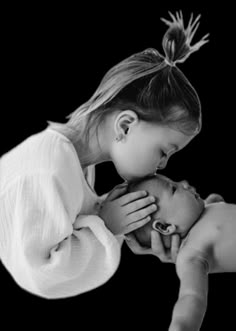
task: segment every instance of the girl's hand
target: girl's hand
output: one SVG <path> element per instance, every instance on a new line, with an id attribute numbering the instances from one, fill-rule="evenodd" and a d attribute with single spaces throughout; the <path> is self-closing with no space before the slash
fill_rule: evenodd
<path id="1" fill-rule="evenodd" d="M 179 234 L 175 234 L 171 236 L 171 246 L 168 248 L 165 247 L 162 241 L 160 233 L 157 231 L 153 230 L 152 232 L 151 230 L 151 248 L 146 248 L 141 246 L 136 239 L 134 235 L 135 234 L 129 234 L 125 236 L 126 243 L 133 253 L 141 255 L 145 255 L 147 254 L 156 256 L 162 261 L 160 262 L 169 263 L 176 263 L 178 252 L 181 244 L 181 240 Z"/>
<path id="2" fill-rule="evenodd" d="M 106 226 L 113 234 L 117 235 L 129 233 L 142 226 L 149 222 L 151 219 L 149 215 L 157 211 L 158 207 L 151 199 L 151 197 L 147 195 L 147 192 L 140 191 L 128 193 L 126 195 L 127 189 L 127 184 L 120 184 L 115 187 L 107 196 L 105 200 L 101 204 L 100 209 L 97 214 L 103 219 Z"/>

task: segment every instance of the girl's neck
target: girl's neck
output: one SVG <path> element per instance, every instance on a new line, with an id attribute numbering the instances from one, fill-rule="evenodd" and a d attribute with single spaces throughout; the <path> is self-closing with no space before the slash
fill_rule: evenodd
<path id="1" fill-rule="evenodd" d="M 77 141 L 77 142 L 73 144 L 74 146 L 79 159 L 83 170 L 89 166 L 91 165 L 95 165 L 110 160 L 104 146 L 106 146 L 103 142 L 103 140 L 100 140 L 100 146 L 99 144 L 96 135 L 92 135 L 88 140 L 88 145 L 82 138 Z"/>

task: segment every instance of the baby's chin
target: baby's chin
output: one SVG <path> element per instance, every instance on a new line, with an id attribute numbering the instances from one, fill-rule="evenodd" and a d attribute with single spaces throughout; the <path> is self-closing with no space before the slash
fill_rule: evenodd
<path id="1" fill-rule="evenodd" d="M 199 196 L 197 199 L 199 206 L 200 211 L 202 214 L 202 210 L 203 211 L 205 207 L 205 203 L 203 199 Z"/>
<path id="2" fill-rule="evenodd" d="M 191 229 L 199 220 L 205 209 L 205 205 L 204 200 L 200 198 L 200 195 L 198 199 L 197 198 L 198 203 L 198 207 L 196 211 L 195 209 L 195 215 L 192 215 L 195 220 L 191 225 L 192 226 L 188 226 L 190 227 L 184 231 L 183 230 L 180 234 L 181 239 L 184 239 L 188 234 Z"/>
<path id="3" fill-rule="evenodd" d="M 193 198 L 196 203 L 197 201 L 198 209 L 199 207 L 199 212 L 200 214 L 203 210 L 205 206 L 205 202 L 204 201 L 201 197 L 196 191 L 193 195 Z"/>

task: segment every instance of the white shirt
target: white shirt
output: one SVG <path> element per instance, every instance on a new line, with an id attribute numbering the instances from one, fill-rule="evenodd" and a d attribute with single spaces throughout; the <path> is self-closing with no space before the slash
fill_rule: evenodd
<path id="1" fill-rule="evenodd" d="M 63 298 L 77 295 L 95 288 L 105 283 L 116 271 L 120 262 L 121 246 L 123 242 L 123 237 L 114 236 L 106 227 L 103 220 L 97 214 L 97 204 L 103 200 L 107 194 L 99 197 L 93 189 L 95 177 L 95 165 L 89 166 L 87 178 L 85 178 L 77 153 L 71 141 L 61 134 L 48 128 L 29 137 L 0 158 L 0 258 L 3 264 L 18 285 L 33 294 L 46 298 Z"/>

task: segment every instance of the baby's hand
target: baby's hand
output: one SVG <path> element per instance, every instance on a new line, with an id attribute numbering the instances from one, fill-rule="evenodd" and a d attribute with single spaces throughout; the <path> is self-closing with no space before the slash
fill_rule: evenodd
<path id="1" fill-rule="evenodd" d="M 133 234 L 129 234 L 125 236 L 126 238 L 126 242 L 129 247 L 133 253 L 141 255 L 145 255 L 147 254 L 156 256 L 162 261 L 160 262 L 169 263 L 176 263 L 178 252 L 181 244 L 181 240 L 179 234 L 175 234 L 171 236 L 171 246 L 170 248 L 166 248 L 163 243 L 161 237 L 160 233 L 157 231 L 153 230 L 152 232 L 151 230 L 151 248 L 146 248 L 141 246 L 138 242 Z"/>
<path id="2" fill-rule="evenodd" d="M 205 204 L 206 205 L 211 203 L 224 202 L 224 198 L 221 195 L 213 193 L 211 194 L 204 200 Z"/>
<path id="3" fill-rule="evenodd" d="M 127 185 L 122 184 L 116 186 L 108 195 L 101 205 L 98 215 L 103 219 L 106 226 L 113 234 L 117 235 L 129 233 L 142 226 L 149 222 L 151 219 L 149 215 L 157 211 L 158 209 L 157 205 L 153 203 L 150 196 L 147 196 L 147 192 L 142 191 L 138 191 L 130 193 L 125 194 L 127 190 Z"/>

